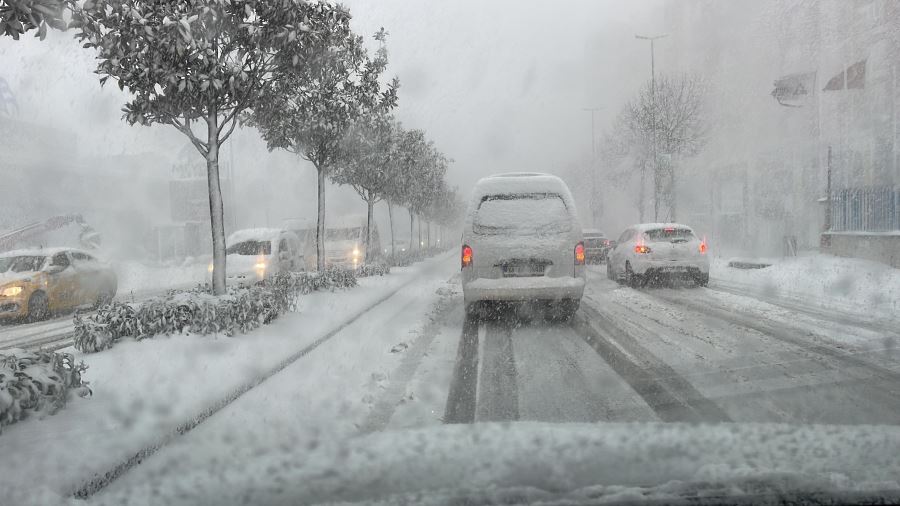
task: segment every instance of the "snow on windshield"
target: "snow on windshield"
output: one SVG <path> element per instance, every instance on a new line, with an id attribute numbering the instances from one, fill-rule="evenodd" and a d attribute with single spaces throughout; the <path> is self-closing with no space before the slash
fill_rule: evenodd
<path id="1" fill-rule="evenodd" d="M 0 258 L 0 273 L 8 271 L 17 273 L 24 272 L 31 272 L 40 270 L 46 258 L 42 256 L 18 256 L 16 257 L 10 257 Z"/>
<path id="2" fill-rule="evenodd" d="M 251 240 L 247 241 L 243 241 L 228 247 L 225 254 L 248 255 L 267 255 L 271 254 L 271 241 L 258 241 Z"/>
<path id="3" fill-rule="evenodd" d="M 547 193 L 532 193 L 528 194 L 497 194 L 484 197 L 476 210 L 473 224 L 475 233 L 485 235 L 503 234 L 508 235 L 526 235 L 530 234 L 545 235 L 567 232 L 571 230 L 572 220 L 561 196 L 557 194 Z"/>
<path id="4" fill-rule="evenodd" d="M 691 230 L 683 228 L 660 228 L 658 229 L 652 229 L 644 231 L 644 235 L 649 242 L 681 242 L 690 240 L 695 237 Z"/>

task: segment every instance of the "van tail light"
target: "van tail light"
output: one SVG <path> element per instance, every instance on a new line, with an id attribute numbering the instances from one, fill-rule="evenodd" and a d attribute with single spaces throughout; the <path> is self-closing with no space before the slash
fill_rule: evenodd
<path id="1" fill-rule="evenodd" d="M 642 254 L 646 254 L 651 252 L 651 250 L 648 246 L 641 244 L 637 244 L 634 249 L 635 253 Z"/>
<path id="2" fill-rule="evenodd" d="M 467 245 L 463 245 L 461 253 L 461 267 L 464 268 L 472 265 L 473 258 L 473 251 L 471 247 Z"/>
<path id="3" fill-rule="evenodd" d="M 583 242 L 578 242 L 575 247 L 574 252 L 575 265 L 585 265 L 585 248 Z"/>
<path id="4" fill-rule="evenodd" d="M 705 237 L 700 243 L 699 246 L 699 252 L 702 254 L 706 254 L 708 248 Z"/>

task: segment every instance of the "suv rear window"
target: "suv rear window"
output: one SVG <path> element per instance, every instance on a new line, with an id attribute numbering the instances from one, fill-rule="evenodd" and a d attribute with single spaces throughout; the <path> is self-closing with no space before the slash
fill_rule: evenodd
<path id="1" fill-rule="evenodd" d="M 527 194 L 501 194 L 484 196 L 476 211 L 473 223 L 474 233 L 483 235 L 548 235 L 571 231 L 572 225 L 570 215 L 561 196 L 553 193 L 529 193 Z"/>
<path id="2" fill-rule="evenodd" d="M 226 249 L 226 254 L 233 254 L 250 256 L 259 255 L 271 255 L 271 241 L 259 241 L 249 240 L 234 244 Z"/>
<path id="3" fill-rule="evenodd" d="M 684 242 L 695 238 L 691 230 L 683 228 L 672 228 L 667 228 L 653 229 L 645 231 L 644 234 L 647 240 L 653 242 Z"/>

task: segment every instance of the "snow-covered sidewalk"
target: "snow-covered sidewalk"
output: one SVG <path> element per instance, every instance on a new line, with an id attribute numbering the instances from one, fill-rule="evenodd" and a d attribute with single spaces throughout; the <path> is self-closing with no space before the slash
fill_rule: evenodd
<path id="1" fill-rule="evenodd" d="M 302 297 L 299 312 L 285 315 L 273 324 L 247 334 L 230 338 L 223 336 L 162 336 L 139 342 L 124 340 L 113 349 L 96 354 L 76 356 L 90 365 L 85 377 L 94 391 L 93 398 L 72 400 L 60 413 L 40 420 L 32 419 L 7 427 L 0 440 L 0 504 L 18 504 L 27 497 L 32 503 L 44 493 L 57 498 L 70 494 L 86 481 L 133 456 L 139 450 L 157 443 L 213 405 L 272 369 L 287 357 L 297 353 L 354 318 L 391 293 L 415 284 L 415 280 L 446 269 L 448 254 L 405 268 L 396 268 L 387 276 L 361 279 L 358 287 L 347 291 L 315 293 Z"/>
<path id="2" fill-rule="evenodd" d="M 885 319 L 895 319 L 900 310 L 900 270 L 883 264 L 861 259 L 837 257 L 824 254 L 813 253 L 791 258 L 776 259 L 771 266 L 759 269 L 741 269 L 728 267 L 728 259 L 715 259 L 711 266 L 711 286 L 740 290 L 765 299 L 782 299 L 820 308 Z"/>

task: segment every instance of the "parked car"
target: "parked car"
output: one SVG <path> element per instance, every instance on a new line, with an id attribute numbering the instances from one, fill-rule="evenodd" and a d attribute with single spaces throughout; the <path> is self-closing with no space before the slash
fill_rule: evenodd
<path id="1" fill-rule="evenodd" d="M 326 265 L 354 268 L 364 263 L 367 258 L 366 251 L 366 216 L 350 216 L 349 217 L 339 218 L 327 225 L 325 236 L 325 253 Z M 373 223 L 371 243 L 374 258 L 380 256 L 381 248 L 377 226 Z"/>
<path id="2" fill-rule="evenodd" d="M 41 248 L 0 253 L 0 319 L 23 318 L 33 321 L 45 319 L 52 314 L 83 307 L 97 307 L 112 300 L 117 290 L 117 277 L 112 268 L 89 253 L 81 250 L 65 248 Z"/>
<path id="3" fill-rule="evenodd" d="M 476 183 L 468 209 L 462 235 L 461 258 L 462 282 L 466 309 L 469 314 L 476 313 L 485 301 L 547 301 L 563 319 L 572 316 L 578 308 L 585 287 L 585 249 L 572 195 L 563 181 L 555 176 L 535 173 L 509 173 L 484 178 Z"/>
<path id="4" fill-rule="evenodd" d="M 611 242 L 602 231 L 594 229 L 585 229 L 583 233 L 586 258 L 586 262 L 590 264 L 598 264 L 606 261 L 607 255 L 610 248 Z"/>
<path id="5" fill-rule="evenodd" d="M 609 278 L 633 287 L 643 286 L 650 279 L 675 276 L 690 277 L 700 286 L 707 286 L 709 279 L 709 262 L 706 242 L 698 238 L 692 229 L 686 225 L 675 223 L 654 223 L 636 225 L 625 230 L 619 238 L 615 247 L 609 254 L 607 265 L 607 273 Z"/>
<path id="6" fill-rule="evenodd" d="M 229 282 L 244 284 L 252 284 L 266 280 L 281 272 L 294 272 L 304 270 L 305 266 L 300 255 L 300 242 L 295 233 L 287 230 L 271 228 L 244 229 L 233 233 L 226 240 L 226 275 Z M 212 273 L 214 265 L 210 264 L 208 272 Z"/>

